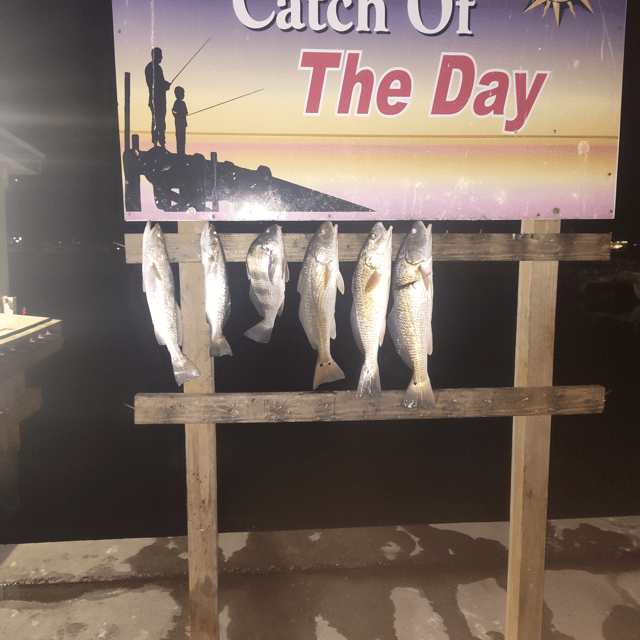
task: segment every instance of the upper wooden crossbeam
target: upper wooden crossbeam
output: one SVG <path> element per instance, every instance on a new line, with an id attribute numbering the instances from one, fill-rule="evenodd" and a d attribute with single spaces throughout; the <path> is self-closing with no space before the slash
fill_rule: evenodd
<path id="1" fill-rule="evenodd" d="M 446 233 L 433 235 L 433 255 L 435 260 L 444 261 L 589 261 L 610 260 L 611 234 L 525 234 L 493 233 L 453 234 Z M 168 253 L 171 262 L 186 263 L 200 261 L 200 237 L 196 234 L 165 234 Z M 250 244 L 258 234 L 241 233 L 237 234 L 220 234 L 227 262 L 245 262 Z M 339 238 L 339 261 L 355 261 L 368 234 L 340 233 Z M 284 233 L 284 239 L 286 256 L 289 262 L 301 262 L 312 234 Z M 126 261 L 131 264 L 142 263 L 142 234 L 125 234 Z M 394 256 L 404 238 L 404 234 L 393 234 Z"/>

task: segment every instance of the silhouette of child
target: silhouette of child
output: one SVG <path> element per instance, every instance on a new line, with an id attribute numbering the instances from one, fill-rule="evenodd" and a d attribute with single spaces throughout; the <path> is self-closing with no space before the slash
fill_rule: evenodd
<path id="1" fill-rule="evenodd" d="M 177 85 L 174 90 L 176 99 L 173 105 L 172 110 L 175 120 L 175 126 L 177 149 L 177 155 L 185 155 L 185 147 L 187 120 L 188 111 L 184 98 L 185 93 L 183 88 Z"/>

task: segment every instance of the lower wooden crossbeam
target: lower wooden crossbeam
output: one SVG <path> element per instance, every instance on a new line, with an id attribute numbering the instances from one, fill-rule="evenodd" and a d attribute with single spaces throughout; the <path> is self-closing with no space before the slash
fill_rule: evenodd
<path id="1" fill-rule="evenodd" d="M 441 418 L 499 417 L 568 414 L 586 414 L 603 412 L 605 387 L 595 386 L 516 387 L 461 389 L 446 389 L 434 391 L 436 406 L 434 410 L 420 409 L 407 410 L 400 406 L 405 391 L 385 391 L 381 398 L 358 398 L 355 391 L 264 393 L 231 393 L 197 394 L 193 393 L 137 394 L 135 398 L 135 424 L 248 423 L 323 422 L 369 420 L 395 420 Z"/>

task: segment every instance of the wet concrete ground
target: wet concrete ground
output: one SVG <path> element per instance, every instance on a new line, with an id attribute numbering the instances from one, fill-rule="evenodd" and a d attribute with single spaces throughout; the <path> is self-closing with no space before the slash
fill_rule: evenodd
<path id="1" fill-rule="evenodd" d="M 508 532 L 508 523 L 465 524 L 220 534 L 220 639 L 225 640 L 461 640 L 504 638 Z M 188 638 L 188 595 L 186 538 L 179 537 L 10 545 L 0 547 L 0 640 L 72 640 L 173 640 Z M 548 529 L 545 601 L 542 637 L 546 640 L 640 640 L 640 517 L 550 521 Z"/>

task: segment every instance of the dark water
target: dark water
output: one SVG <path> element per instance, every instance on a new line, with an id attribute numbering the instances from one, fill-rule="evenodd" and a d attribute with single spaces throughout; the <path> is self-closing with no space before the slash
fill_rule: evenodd
<path id="1" fill-rule="evenodd" d="M 184 435 L 181 426 L 135 426 L 131 408 L 135 392 L 176 391 L 167 351 L 156 344 L 141 288 L 140 265 L 125 265 L 123 252 L 112 247 L 102 251 L 12 253 L 10 266 L 16 294 L 29 313 L 63 319 L 64 349 L 30 371 L 27 383 L 43 390 L 43 409 L 22 424 L 20 462 L 21 509 L 17 517 L 0 527 L 0 542 L 173 535 L 186 534 Z M 511 429 L 509 419 L 407 421 L 403 422 L 218 426 L 220 525 L 221 531 L 494 520 L 508 519 Z M 640 334 L 623 316 L 637 302 L 629 285 L 595 286 L 579 292 L 579 272 L 592 265 L 563 263 L 559 281 L 555 384 L 602 384 L 609 390 L 604 415 L 554 417 L 548 514 L 554 518 L 637 514 L 640 496 L 638 417 Z M 436 263 L 434 324 L 435 346 L 430 367 L 434 388 L 512 385 L 518 265 L 508 263 Z M 216 362 L 216 388 L 221 391 L 309 390 L 315 359 L 297 319 L 299 265 L 292 265 L 285 310 L 268 345 L 256 345 L 241 334 L 258 319 L 250 304 L 244 264 L 230 265 L 233 318 L 226 331 L 235 355 Z M 355 388 L 361 363 L 349 327 L 350 289 L 338 302 L 335 356 L 347 375 L 331 388 Z M 405 388 L 410 375 L 387 339 L 380 353 L 383 388 Z M 342 265 L 345 282 L 350 283 L 353 265 Z"/>

